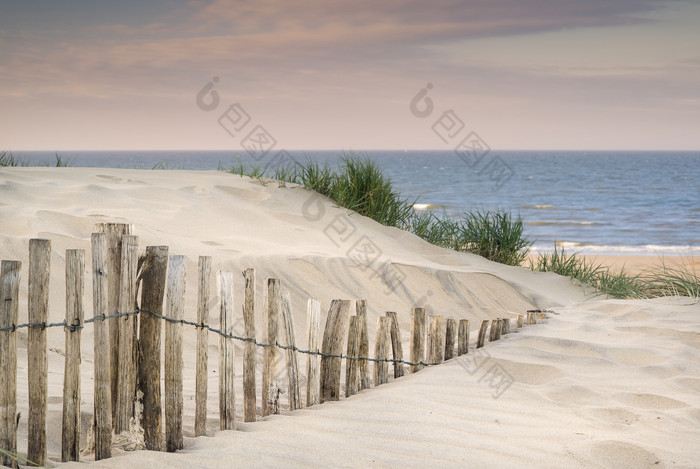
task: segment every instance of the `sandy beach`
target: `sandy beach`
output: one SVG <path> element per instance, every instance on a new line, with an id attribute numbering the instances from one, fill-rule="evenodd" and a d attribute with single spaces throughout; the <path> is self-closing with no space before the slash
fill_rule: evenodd
<path id="1" fill-rule="evenodd" d="M 558 275 L 497 264 L 476 256 L 435 247 L 411 234 L 385 226 L 336 206 L 332 201 L 300 187 L 210 171 L 165 171 L 86 168 L 0 168 L 0 259 L 23 261 L 19 321 L 26 322 L 28 246 L 30 238 L 48 238 L 52 245 L 49 321 L 61 321 L 65 313 L 65 249 L 86 249 L 89 267 L 91 233 L 99 222 L 130 223 L 143 251 L 149 245 L 164 245 L 187 258 L 186 320 L 196 320 L 197 256 L 212 256 L 214 271 L 234 271 L 236 314 L 241 312 L 244 268 L 256 269 L 256 322 L 262 324 L 265 278 L 276 277 L 291 295 L 298 346 L 306 347 L 306 304 L 309 297 L 321 301 L 322 325 L 332 299 L 367 299 L 370 344 L 374 344 L 376 319 L 391 310 L 398 313 L 404 351 L 409 349 L 411 307 L 422 306 L 430 314 L 471 321 L 472 340 L 468 354 L 340 400 L 243 424 L 241 372 L 237 368 L 236 431 L 218 431 L 218 339 L 210 337 L 207 437 L 193 437 L 195 329 L 184 328 L 184 450 L 176 453 L 114 450 L 114 458 L 90 463 L 94 467 L 207 467 L 253 466 L 304 467 L 697 467 L 700 453 L 700 304 L 692 299 L 618 300 L 595 297 Z M 64 331 L 57 327 L 48 331 L 49 357 L 47 443 L 51 467 L 60 459 Z M 545 322 L 519 329 L 477 352 L 473 345 L 480 320 L 514 316 L 530 309 L 551 310 Z M 82 342 L 82 397 L 83 447 L 93 411 L 93 328 L 85 327 Z M 19 333 L 18 372 L 19 452 L 26 455 L 28 402 L 26 330 Z M 659 261 L 655 256 L 596 256 L 599 262 L 637 272 Z M 489 373 L 494 367 L 508 374 L 508 387 L 494 389 Z M 92 316 L 91 279 L 87 268 L 84 300 L 87 317 Z M 218 325 L 218 298 L 214 287 L 210 314 L 212 325 Z M 243 318 L 237 317 L 234 333 L 243 334 Z M 242 358 L 242 345 L 236 344 L 236 359 Z M 61 467 L 86 467 L 72 462 Z M 665 258 L 671 264 L 681 259 Z"/>

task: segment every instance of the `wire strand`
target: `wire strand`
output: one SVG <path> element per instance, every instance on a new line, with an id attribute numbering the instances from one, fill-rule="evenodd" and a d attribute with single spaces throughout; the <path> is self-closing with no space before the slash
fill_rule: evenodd
<path id="1" fill-rule="evenodd" d="M 434 366 L 442 363 L 436 362 L 423 362 L 425 361 L 414 362 L 396 359 L 382 359 L 360 356 L 351 356 L 344 354 L 329 354 L 318 351 L 314 351 L 301 349 L 294 345 L 285 345 L 278 342 L 270 343 L 258 342 L 255 338 L 238 336 L 233 334 L 228 334 L 208 324 L 194 322 L 182 319 L 174 319 L 152 311 L 143 309 L 137 308 L 129 312 L 119 312 L 109 315 L 100 315 L 84 320 L 83 324 L 93 323 L 97 320 L 105 320 L 138 315 L 141 313 L 146 313 L 171 323 L 186 325 L 205 329 L 222 337 L 255 344 L 258 347 L 276 347 L 283 350 L 291 350 L 303 354 L 319 356 L 323 358 L 336 358 L 359 361 L 364 360 L 377 363 L 387 363 L 402 364 L 412 366 Z M 83 329 L 85 325 L 75 325 L 67 324 L 65 320 L 57 323 L 45 323 L 29 322 L 16 325 L 0 327 L 0 331 L 15 331 L 18 329 L 32 327 L 41 327 L 42 329 L 54 327 L 63 327 L 72 332 Z"/>

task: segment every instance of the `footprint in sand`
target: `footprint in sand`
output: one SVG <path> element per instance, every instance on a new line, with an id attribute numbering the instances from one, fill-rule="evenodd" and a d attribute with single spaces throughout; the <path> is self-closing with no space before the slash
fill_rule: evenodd
<path id="1" fill-rule="evenodd" d="M 265 192 L 260 190 L 250 189 L 244 189 L 236 187 L 226 186 L 214 186 L 214 189 L 226 194 L 246 200 L 265 200 L 270 198 L 269 194 Z"/>
<path id="2" fill-rule="evenodd" d="M 601 394 L 591 389 L 591 388 L 579 385 L 568 385 L 546 393 L 547 397 L 556 402 L 578 405 L 586 405 L 601 398 Z"/>
<path id="3" fill-rule="evenodd" d="M 586 413 L 601 421 L 608 423 L 631 425 L 639 421 L 640 415 L 623 408 L 613 407 L 615 408 L 597 408 L 589 409 Z"/>
<path id="4" fill-rule="evenodd" d="M 96 175 L 96 179 L 97 178 L 111 182 L 123 184 L 124 183 L 134 183 L 143 185 L 147 185 L 147 183 L 143 181 L 131 179 L 126 179 L 114 176 L 106 175 Z"/>
<path id="5" fill-rule="evenodd" d="M 654 468 L 665 467 L 659 463 L 661 459 L 653 453 L 637 445 L 626 442 L 614 440 L 607 440 L 584 444 L 580 451 L 588 462 L 587 466 L 650 468 Z"/>
<path id="6" fill-rule="evenodd" d="M 201 195 L 207 195 L 211 192 L 208 188 L 199 186 L 186 186 L 179 189 L 177 190 L 180 192 L 188 194 Z"/>
<path id="7" fill-rule="evenodd" d="M 667 361 L 666 357 L 659 353 L 655 353 L 641 348 L 620 348 L 608 350 L 606 355 L 610 359 L 621 364 L 634 367 L 660 365 Z"/>
<path id="8" fill-rule="evenodd" d="M 615 396 L 616 400 L 625 404 L 640 408 L 651 409 L 668 409 L 688 407 L 688 403 L 671 398 L 655 394 L 641 393 L 620 393 Z"/>

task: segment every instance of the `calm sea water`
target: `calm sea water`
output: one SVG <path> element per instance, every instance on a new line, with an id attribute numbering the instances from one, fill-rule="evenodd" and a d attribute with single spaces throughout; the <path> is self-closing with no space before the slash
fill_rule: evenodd
<path id="1" fill-rule="evenodd" d="M 570 252 L 648 254 L 700 254 L 700 152 L 626 152 L 506 151 L 480 159 L 445 151 L 371 151 L 359 154 L 375 159 L 392 179 L 401 193 L 431 209 L 458 215 L 468 210 L 506 209 L 520 214 L 526 224 L 526 237 L 535 241 L 534 250 L 551 250 L 555 242 L 565 245 Z M 255 160 L 244 152 L 207 151 L 73 152 L 60 152 L 63 160 L 74 166 L 150 169 L 155 168 L 207 170 L 231 167 L 235 164 L 252 162 L 261 167 L 280 163 L 272 153 Z M 288 156 L 300 161 L 311 159 L 336 165 L 342 156 L 337 152 L 291 152 Z M 54 152 L 19 152 L 14 155 L 31 164 L 47 164 L 55 161 Z"/>

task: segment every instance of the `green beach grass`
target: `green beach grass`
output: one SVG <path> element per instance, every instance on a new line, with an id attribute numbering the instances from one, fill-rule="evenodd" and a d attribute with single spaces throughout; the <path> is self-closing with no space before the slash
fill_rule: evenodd
<path id="1" fill-rule="evenodd" d="M 2 151 L 0 154 L 0 167 L 15 167 L 19 166 L 23 167 L 32 166 L 26 161 L 16 157 L 10 152 L 6 151 Z M 35 166 L 43 166 L 66 167 L 70 166 L 70 162 L 63 159 L 60 154 L 56 153 L 55 156 L 55 160 L 52 164 L 49 160 L 44 164 L 38 164 Z"/>
<path id="2" fill-rule="evenodd" d="M 678 266 L 671 267 L 660 257 L 660 265 L 643 271 L 637 274 L 632 274 L 622 269 L 616 271 L 595 261 L 581 257 L 576 253 L 569 254 L 555 245 L 553 253 L 540 253 L 534 263 L 531 259 L 528 266 L 531 270 L 543 272 L 554 272 L 563 276 L 567 276 L 581 284 L 594 288 L 597 294 L 608 295 L 615 298 L 637 298 L 641 299 L 671 296 L 685 296 L 693 298 L 700 298 L 700 279 L 691 261 L 683 262 Z"/>

